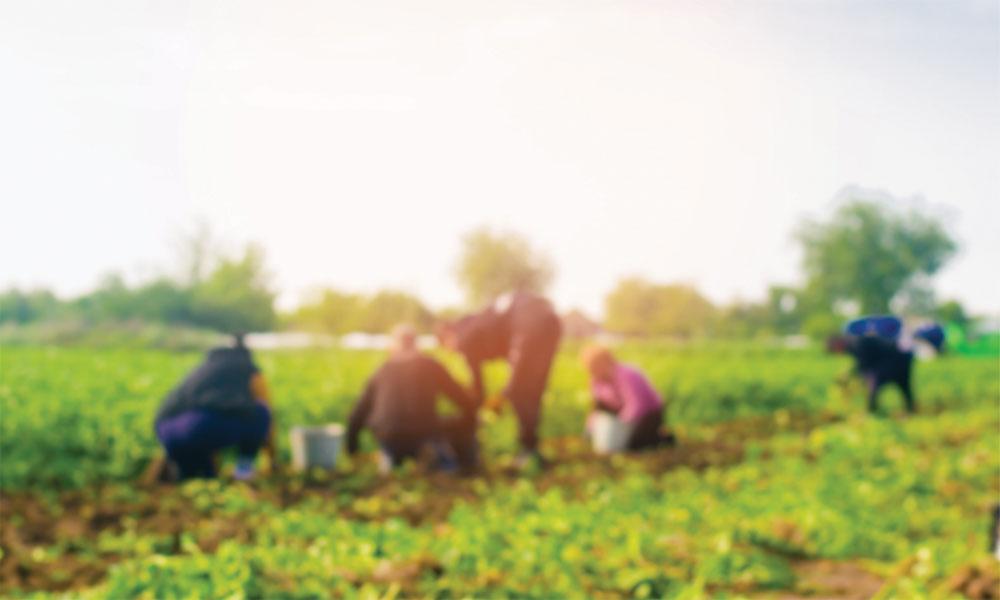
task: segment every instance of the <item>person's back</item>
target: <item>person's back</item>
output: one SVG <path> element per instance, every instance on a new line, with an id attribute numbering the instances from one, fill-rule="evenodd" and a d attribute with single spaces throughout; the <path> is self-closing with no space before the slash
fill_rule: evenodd
<path id="1" fill-rule="evenodd" d="M 250 381 L 259 371 L 248 350 L 242 347 L 220 347 L 210 351 L 203 362 L 190 373 L 162 402 L 157 412 L 156 421 L 171 417 L 191 409 L 200 408 L 207 408 L 224 412 L 243 413 L 253 408 L 254 400 L 249 391 Z"/>
<path id="2" fill-rule="evenodd" d="M 415 352 L 390 358 L 375 375 L 371 410 L 366 422 L 377 438 L 419 439 L 440 433 L 436 404 L 437 397 L 450 386 L 445 378 L 450 378 L 441 365 L 428 356 Z"/>
<path id="3" fill-rule="evenodd" d="M 883 368 L 891 360 L 893 355 L 898 352 L 893 342 L 884 339 L 873 335 L 863 335 L 853 339 L 850 348 L 850 353 L 855 357 L 857 369 L 860 373 L 876 372 Z"/>
<path id="4" fill-rule="evenodd" d="M 548 330 L 559 323 L 558 315 L 548 300 L 538 295 L 527 292 L 516 292 L 500 298 L 493 304 L 480 312 L 461 319 L 455 323 L 456 348 L 473 362 L 504 358 L 508 358 L 512 346 L 540 330 Z"/>
<path id="5" fill-rule="evenodd" d="M 643 372 L 633 365 L 618 363 L 618 372 L 617 377 L 621 384 L 624 400 L 621 417 L 625 420 L 632 420 L 640 418 L 648 413 L 663 409 L 663 402 L 659 394 Z"/>
<path id="6" fill-rule="evenodd" d="M 912 353 L 901 349 L 892 341 L 876 336 L 867 335 L 857 338 L 854 342 L 851 354 L 855 357 L 858 371 L 862 373 L 869 373 L 874 374 L 886 380 L 895 380 L 906 366 L 912 359 Z"/>
<path id="7" fill-rule="evenodd" d="M 391 356 L 369 380 L 363 393 L 350 415 L 347 435 L 348 451 L 353 454 L 358 451 L 360 431 L 366 427 L 370 429 L 381 447 L 384 463 L 390 467 L 408 458 L 416 457 L 425 446 L 433 445 L 442 453 L 447 438 L 453 435 L 461 448 L 453 448 L 444 453 L 452 455 L 461 450 L 474 451 L 474 410 L 471 399 L 440 363 L 416 350 L 414 335 L 405 329 L 399 336 L 398 346 Z M 438 397 L 443 395 L 457 405 L 462 413 L 456 423 L 444 428 L 438 415 L 436 405 Z M 462 462 L 471 461 L 474 457 L 460 456 Z"/>
<path id="8" fill-rule="evenodd" d="M 543 327 L 554 320 L 558 321 L 558 316 L 552 304 L 545 298 L 535 294 L 524 292 L 518 292 L 513 295 L 507 308 L 506 312 L 509 323 L 509 329 L 511 337 L 522 335 L 539 327 Z"/>
<path id="9" fill-rule="evenodd" d="M 537 432 L 541 408 L 541 401 L 561 335 L 561 321 L 549 301 L 534 293 L 519 291 L 501 297 L 485 310 L 445 325 L 438 333 L 443 345 L 461 353 L 466 360 L 472 376 L 474 397 L 477 406 L 486 401 L 482 370 L 484 362 L 496 359 L 506 359 L 510 366 L 511 376 L 501 396 L 508 399 L 515 410 L 519 425 L 518 437 L 522 449 L 516 462 L 527 465 L 534 459 L 542 462 L 537 450 L 538 441 Z M 493 397 L 488 404 L 499 406 L 499 397 Z"/>

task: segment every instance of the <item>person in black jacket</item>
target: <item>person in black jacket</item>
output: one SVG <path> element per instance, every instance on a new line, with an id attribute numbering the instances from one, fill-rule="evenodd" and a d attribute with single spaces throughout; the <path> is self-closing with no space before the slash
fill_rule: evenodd
<path id="1" fill-rule="evenodd" d="M 347 440 L 349 454 L 358 452 L 360 431 L 366 427 L 372 432 L 380 447 L 380 464 L 383 471 L 387 471 L 407 460 L 417 458 L 428 450 L 432 452 L 438 468 L 452 470 L 459 466 L 471 467 L 475 460 L 475 421 L 471 397 L 450 375 L 442 365 L 416 348 L 416 333 L 409 326 L 401 326 L 393 333 L 394 345 L 390 357 L 369 380 L 364 391 L 349 417 Z M 460 415 L 450 419 L 440 418 L 435 407 L 439 394 L 447 397 L 460 409 Z"/>
<path id="2" fill-rule="evenodd" d="M 914 356 L 912 352 L 901 350 L 893 340 L 870 334 L 868 335 L 836 335 L 828 339 L 827 347 L 830 352 L 850 354 L 854 359 L 856 372 L 862 376 L 867 385 L 868 405 L 869 412 L 873 413 L 878 410 L 878 394 L 883 385 L 890 383 L 896 384 L 902 392 L 907 411 L 913 414 L 916 410 L 916 404 L 911 384 L 912 368 Z"/>
<path id="3" fill-rule="evenodd" d="M 245 479 L 252 477 L 255 457 L 262 447 L 266 447 L 273 463 L 274 455 L 271 431 L 272 416 L 267 385 L 241 335 L 236 335 L 233 347 L 221 347 L 211 350 L 201 364 L 164 398 L 156 414 L 154 430 L 170 462 L 177 468 L 181 479 L 216 476 L 215 456 L 222 448 L 237 447 L 236 478 Z"/>
<path id="4" fill-rule="evenodd" d="M 531 459 L 541 460 L 538 450 L 538 430 L 542 396 L 546 387 L 551 366 L 558 348 L 562 331 L 561 322 L 550 302 L 540 296 L 527 292 L 517 292 L 500 299 L 483 311 L 440 326 L 438 335 L 442 345 L 463 354 L 473 377 L 476 407 L 484 404 L 483 362 L 496 359 L 507 359 L 511 368 L 511 375 L 503 394 L 513 405 L 519 424 L 519 441 L 521 448 L 517 464 L 524 465 Z"/>

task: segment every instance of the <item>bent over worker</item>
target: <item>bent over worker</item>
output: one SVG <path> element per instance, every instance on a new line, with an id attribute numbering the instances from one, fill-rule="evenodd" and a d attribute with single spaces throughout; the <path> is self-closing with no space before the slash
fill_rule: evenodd
<path id="1" fill-rule="evenodd" d="M 550 369 L 560 341 L 562 328 L 560 320 L 549 300 L 532 293 L 520 291 L 501 298 L 481 312 L 442 325 L 437 332 L 443 345 L 462 354 L 472 372 L 475 397 L 477 407 L 484 403 L 483 362 L 496 359 L 507 359 L 511 368 L 511 375 L 503 394 L 512 404 L 518 418 L 520 451 L 517 460 L 518 465 L 524 466 L 533 459 L 542 462 L 538 450 L 538 428 L 541 411 L 541 399 L 547 384 Z"/>
<path id="2" fill-rule="evenodd" d="M 827 347 L 829 351 L 850 354 L 855 360 L 855 370 L 865 381 L 867 388 L 867 404 L 869 412 L 873 413 L 878 410 L 878 395 L 882 387 L 888 383 L 896 384 L 902 393 L 907 411 L 913 413 L 917 410 L 911 383 L 914 355 L 912 351 L 901 349 L 898 342 L 898 336 L 902 329 L 900 320 L 890 316 L 879 316 L 852 321 L 847 328 L 847 334 L 833 336 L 828 340 Z"/>

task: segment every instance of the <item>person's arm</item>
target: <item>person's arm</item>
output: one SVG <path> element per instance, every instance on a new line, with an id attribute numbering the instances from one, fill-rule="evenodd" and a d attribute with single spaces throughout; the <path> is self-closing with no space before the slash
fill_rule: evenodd
<path id="1" fill-rule="evenodd" d="M 475 413 L 477 406 L 473 398 L 450 374 L 439 362 L 431 361 L 437 389 L 450 400 L 462 411 L 464 415 L 469 416 Z"/>
<path id="2" fill-rule="evenodd" d="M 366 424 L 374 403 L 377 374 L 369 380 L 363 393 L 352 411 L 348 421 L 347 442 L 348 453 L 352 455 L 357 453 L 359 446 L 359 439 L 360 433 Z"/>
<path id="3" fill-rule="evenodd" d="M 271 414 L 271 418 L 269 428 L 263 449 L 269 460 L 271 469 L 274 470 L 277 466 L 277 457 L 275 441 L 274 442 L 275 420 L 276 417 L 271 396 L 269 387 L 265 378 L 261 372 L 257 371 L 252 376 L 250 382 L 250 390 L 252 398 L 256 401 L 268 407 Z"/>
<path id="4" fill-rule="evenodd" d="M 466 362 L 471 373 L 472 377 L 472 404 L 476 407 L 482 406 L 485 397 L 484 384 L 482 372 L 482 361 L 468 356 L 466 356 Z"/>

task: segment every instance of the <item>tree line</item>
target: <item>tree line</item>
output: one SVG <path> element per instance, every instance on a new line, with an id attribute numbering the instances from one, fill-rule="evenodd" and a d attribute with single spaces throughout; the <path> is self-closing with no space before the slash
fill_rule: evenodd
<path id="1" fill-rule="evenodd" d="M 58 321 L 79 323 L 82 327 L 125 322 L 144 322 L 225 332 L 269 330 L 278 323 L 274 304 L 276 292 L 270 285 L 265 266 L 265 254 L 259 246 L 250 243 L 235 253 L 214 250 L 210 231 L 203 227 L 185 238 L 179 257 L 179 267 L 175 275 L 160 275 L 137 285 L 128 285 L 120 274 L 107 274 L 93 291 L 68 300 L 61 299 L 48 290 L 28 290 L 10 289 L 0 294 L 0 324 L 25 325 Z"/>
<path id="2" fill-rule="evenodd" d="M 864 314 L 898 313 L 926 317 L 965 327 L 971 319 L 957 300 L 938 301 L 934 294 L 930 279 L 954 256 L 958 246 L 939 219 L 913 208 L 900 209 L 892 198 L 868 199 L 848 196 L 827 220 L 804 220 L 793 234 L 802 251 L 802 282 L 798 285 L 770 285 L 763 300 L 715 306 L 692 286 L 677 284 L 656 284 L 637 278 L 623 279 L 605 300 L 604 323 L 608 330 L 633 335 L 748 337 L 799 334 L 822 337 L 839 328 L 845 319 Z M 858 196 L 859 190 L 847 190 Z"/>
<path id="3" fill-rule="evenodd" d="M 827 220 L 802 222 L 794 235 L 802 250 L 802 282 L 797 285 L 772 285 L 762 300 L 715 305 L 690 284 L 653 282 L 639 277 L 625 277 L 606 297 L 600 321 L 606 331 L 632 336 L 715 337 L 750 337 L 804 333 L 824 336 L 852 315 L 891 312 L 925 315 L 964 326 L 969 318 L 958 301 L 937 302 L 929 280 L 956 253 L 957 245 L 938 218 L 913 209 L 900 210 L 892 199 L 847 198 Z M 234 253 L 220 252 L 204 226 L 183 241 L 177 273 L 129 287 L 119 275 L 107 276 L 93 292 L 65 301 L 46 290 L 8 290 L 0 295 L 0 322 L 19 325 L 71 318 L 86 324 L 132 321 L 179 325 L 225 332 L 284 328 L 333 334 L 356 332 L 384 333 L 403 320 L 422 330 L 429 331 L 437 319 L 458 315 L 460 307 L 433 311 L 411 292 L 384 290 L 369 294 L 333 289 L 318 289 L 295 310 L 280 315 L 274 308 L 276 292 L 267 273 L 263 249 L 251 244 Z M 470 308 L 478 307 L 500 294 L 517 289 L 546 292 L 556 275 L 552 261 L 517 233 L 480 228 L 464 236 L 455 275 Z"/>

